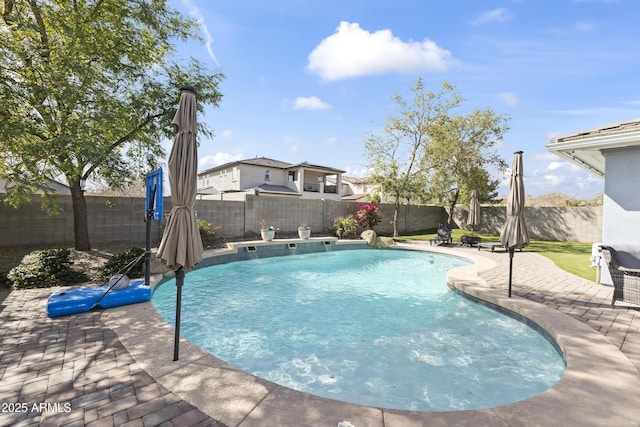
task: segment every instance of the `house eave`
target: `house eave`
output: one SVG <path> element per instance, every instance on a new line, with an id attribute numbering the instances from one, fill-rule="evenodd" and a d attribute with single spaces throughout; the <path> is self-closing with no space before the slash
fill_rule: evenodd
<path id="1" fill-rule="evenodd" d="M 603 154 L 604 150 L 623 148 L 640 145 L 640 121 L 618 123 L 600 128 L 587 131 L 583 131 L 559 137 L 553 138 L 550 143 L 546 145 L 547 149 L 574 164 L 601 177 L 605 176 L 605 159 Z"/>

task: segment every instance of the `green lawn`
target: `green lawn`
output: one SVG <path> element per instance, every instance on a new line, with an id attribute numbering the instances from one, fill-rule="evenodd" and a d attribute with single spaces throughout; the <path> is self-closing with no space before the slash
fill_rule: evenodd
<path id="1" fill-rule="evenodd" d="M 595 271 L 590 265 L 591 247 L 591 243 L 546 241 L 533 239 L 525 249 L 527 251 L 540 253 L 553 261 L 560 268 L 568 272 L 587 279 L 594 281 L 596 275 Z M 427 230 L 425 231 L 402 235 L 396 239 L 402 241 L 409 241 L 413 240 L 426 241 L 436 236 L 436 230 Z M 499 241 L 499 236 L 495 235 L 480 233 L 474 233 L 481 237 L 483 242 L 495 242 Z M 465 234 L 469 234 L 469 230 L 453 229 L 452 234 L 453 242 L 460 242 L 460 237 Z"/>

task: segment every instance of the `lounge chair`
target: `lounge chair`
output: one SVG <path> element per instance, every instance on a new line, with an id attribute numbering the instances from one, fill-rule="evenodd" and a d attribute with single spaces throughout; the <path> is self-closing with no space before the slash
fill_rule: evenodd
<path id="1" fill-rule="evenodd" d="M 640 305 L 640 266 L 636 261 L 632 267 L 629 261 L 638 260 L 630 256 L 623 261 L 621 254 L 612 247 L 603 245 L 602 248 L 602 253 L 608 265 L 608 267 L 614 286 L 614 290 L 611 304 L 614 305 L 616 300 L 619 300 Z M 627 267 L 621 264 L 627 264 Z"/>
<path id="2" fill-rule="evenodd" d="M 439 224 L 436 237 L 429 239 L 431 246 L 435 241 L 436 244 L 441 243 L 452 243 L 451 228 L 446 224 Z"/>
<path id="3" fill-rule="evenodd" d="M 485 248 L 490 249 L 492 253 L 493 252 L 497 249 L 501 249 L 506 250 L 506 248 L 499 242 L 481 242 L 477 244 L 478 251 L 479 249 Z"/>

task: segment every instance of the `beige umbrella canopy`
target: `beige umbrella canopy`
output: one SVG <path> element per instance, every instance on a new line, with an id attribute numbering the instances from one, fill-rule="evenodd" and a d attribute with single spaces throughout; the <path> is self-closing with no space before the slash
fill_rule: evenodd
<path id="1" fill-rule="evenodd" d="M 196 220 L 194 206 L 196 197 L 197 181 L 196 109 L 196 97 L 192 89 L 183 88 L 178 109 L 172 122 L 177 131 L 168 164 L 168 170 L 171 193 L 172 209 L 166 225 L 158 251 L 158 257 L 175 271 L 180 269 L 187 270 L 192 269 L 202 258 L 203 248 Z"/>
<path id="2" fill-rule="evenodd" d="M 197 224 L 194 207 L 196 197 L 197 181 L 196 100 L 195 89 L 183 86 L 178 109 L 172 122 L 177 131 L 168 164 L 168 170 L 171 193 L 172 209 L 166 225 L 158 251 L 158 257 L 176 272 L 177 299 L 176 304 L 176 321 L 174 351 L 174 361 L 178 360 L 181 302 L 181 294 L 184 281 L 185 270 L 192 269 L 202 258 L 203 248 Z"/>
<path id="3" fill-rule="evenodd" d="M 471 226 L 472 235 L 475 227 L 480 224 L 480 218 L 481 214 L 480 209 L 480 205 L 478 201 L 477 192 L 476 190 L 473 190 L 471 196 L 469 211 L 467 220 L 467 224 Z"/>
<path id="4" fill-rule="evenodd" d="M 511 297 L 512 276 L 513 258 L 515 249 L 519 249 L 529 244 L 529 239 L 524 216 L 525 198 L 525 194 L 523 178 L 523 169 L 522 150 L 515 153 L 515 155 L 512 167 L 509 190 L 506 209 L 507 219 L 500 236 L 500 241 L 503 246 L 509 250 L 510 257 L 509 280 L 509 297 Z"/>

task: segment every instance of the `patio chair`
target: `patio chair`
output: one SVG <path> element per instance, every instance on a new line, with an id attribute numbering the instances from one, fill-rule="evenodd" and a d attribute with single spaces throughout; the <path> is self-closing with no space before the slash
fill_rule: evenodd
<path id="1" fill-rule="evenodd" d="M 431 246 L 434 242 L 439 243 L 452 243 L 451 228 L 446 224 L 439 224 L 436 237 L 429 240 Z"/>
<path id="2" fill-rule="evenodd" d="M 608 265 L 608 267 L 614 286 L 614 290 L 611 304 L 614 305 L 616 300 L 619 300 L 640 305 L 640 268 L 624 267 L 621 263 L 621 255 L 613 247 L 602 245 L 602 253 Z"/>

